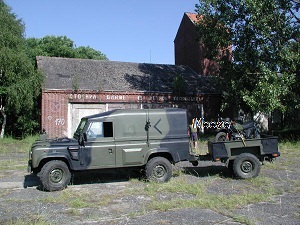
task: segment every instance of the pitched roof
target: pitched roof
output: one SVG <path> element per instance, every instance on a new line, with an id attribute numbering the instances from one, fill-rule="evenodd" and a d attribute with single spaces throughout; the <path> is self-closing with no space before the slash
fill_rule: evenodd
<path id="1" fill-rule="evenodd" d="M 196 73 L 189 66 L 175 65 L 155 64 L 141 63 L 121 62 L 100 60 L 65 58 L 38 56 L 36 56 L 37 66 L 45 75 L 44 88 L 46 90 L 74 90 L 74 85 L 77 85 L 78 90 L 112 91 L 151 92 L 172 92 L 172 88 L 174 77 L 177 75 L 182 75 L 188 85 L 188 93 L 192 94 L 199 93 L 216 93 L 215 78 L 201 76 Z"/>
<path id="2" fill-rule="evenodd" d="M 185 12 L 185 13 L 194 24 L 197 24 L 195 23 L 199 22 L 199 18 L 196 16 L 199 15 L 195 13 Z"/>
<path id="3" fill-rule="evenodd" d="M 189 35 L 187 31 L 187 30 L 191 29 L 190 26 L 190 25 L 196 29 L 196 26 L 199 21 L 199 19 L 198 14 L 194 13 L 186 12 L 183 15 L 183 16 L 178 29 L 174 40 L 175 43 L 176 39 L 180 38 L 180 35 L 184 34 L 185 35 Z"/>

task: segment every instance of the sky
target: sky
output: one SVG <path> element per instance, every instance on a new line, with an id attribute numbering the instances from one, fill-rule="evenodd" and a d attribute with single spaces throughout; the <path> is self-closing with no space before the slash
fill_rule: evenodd
<path id="1" fill-rule="evenodd" d="M 77 0 L 3 0 L 7 5 L 11 7 L 11 12 L 24 22 L 26 29 L 25 33 L 26 37 L 42 38 L 47 35 L 62 36 L 66 36 L 73 41 L 76 47 L 83 46 L 88 46 L 105 54 L 109 60 L 115 61 L 145 63 L 168 64 L 174 64 L 174 40 L 182 18 L 185 12 L 195 12 L 195 6 L 200 0 L 152 0 L 148 1 L 138 0 Z"/>

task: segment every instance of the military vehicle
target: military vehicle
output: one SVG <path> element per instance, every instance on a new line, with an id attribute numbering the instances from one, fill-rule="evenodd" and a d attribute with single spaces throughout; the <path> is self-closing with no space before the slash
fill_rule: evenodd
<path id="1" fill-rule="evenodd" d="M 186 109 L 171 109 L 115 110 L 85 117 L 81 119 L 73 138 L 40 139 L 33 144 L 29 152 L 28 171 L 37 174 L 46 190 L 55 191 L 65 188 L 70 182 L 72 173 L 76 171 L 82 171 L 112 168 L 138 168 L 143 170 L 147 179 L 157 182 L 166 182 L 172 177 L 172 165 L 180 161 L 189 161 L 196 166 L 200 160 L 221 161 L 231 168 L 238 177 L 245 178 L 255 177 L 259 174 L 261 162 L 271 160 L 279 155 L 276 137 L 260 139 L 223 142 L 208 142 L 209 153 L 205 155 L 196 155 L 191 152 L 187 129 L 188 127 Z"/>
<path id="2" fill-rule="evenodd" d="M 159 182 L 166 182 L 172 177 L 172 164 L 189 159 L 189 140 L 187 134 L 187 122 L 186 111 L 183 109 L 145 109 L 143 110 L 115 110 L 82 118 L 73 138 L 67 138 L 39 140 L 33 144 L 29 154 L 29 163 L 28 170 L 37 174 L 46 190 L 53 191 L 59 190 L 65 187 L 69 184 L 71 177 L 71 171 L 76 171 L 111 168 L 122 168 L 139 167 L 144 169 L 147 179 Z"/>

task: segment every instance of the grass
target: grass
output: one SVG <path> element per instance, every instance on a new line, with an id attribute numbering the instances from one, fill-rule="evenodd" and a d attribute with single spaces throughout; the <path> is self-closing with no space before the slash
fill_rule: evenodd
<path id="1" fill-rule="evenodd" d="M 5 170 L 26 170 L 28 158 L 28 153 L 31 146 L 38 137 L 39 136 L 30 136 L 26 138 L 21 140 L 17 140 L 12 138 L 6 138 L 0 139 L 0 177 L 2 177 L 1 173 Z"/>
<path id="2" fill-rule="evenodd" d="M 158 211 L 163 212 L 176 209 L 193 208 L 197 208 L 210 209 L 233 219 L 234 221 L 249 225 L 255 224 L 255 222 L 249 218 L 235 214 L 235 210 L 246 206 L 250 204 L 253 204 L 264 201 L 271 201 L 271 197 L 275 195 L 282 194 L 282 190 L 279 190 L 274 187 L 274 180 L 266 177 L 259 177 L 247 180 L 238 180 L 244 184 L 236 188 L 242 189 L 234 194 L 222 193 L 216 194 L 209 191 L 214 184 L 226 182 L 231 185 L 233 180 L 222 178 L 216 175 L 206 179 L 202 179 L 195 183 L 191 183 L 188 176 L 180 176 L 172 179 L 167 183 L 145 183 L 145 185 L 134 188 L 135 182 L 132 183 L 133 187 L 128 194 L 146 196 L 150 199 L 143 209 L 140 213 L 145 215 L 147 212 Z"/>
<path id="3" fill-rule="evenodd" d="M 265 166 L 270 169 L 279 170 L 293 170 L 295 165 L 299 164 L 300 152 L 300 141 L 296 142 L 283 142 L 279 143 L 279 151 L 281 154 L 281 156 L 273 163 L 265 163 Z"/>
<path id="4" fill-rule="evenodd" d="M 97 190 L 83 190 L 77 191 L 79 190 L 71 189 L 67 188 L 62 191 L 58 192 L 55 193 L 58 195 L 51 195 L 41 200 L 43 201 L 41 202 L 48 203 L 62 204 L 72 209 L 89 208 L 101 208 L 99 207 L 105 206 L 111 202 L 116 198 L 118 198 L 124 195 L 121 193 L 112 195 L 108 194 L 99 194 Z"/>
<path id="5" fill-rule="evenodd" d="M 15 220 L 5 221 L 1 221 L 1 224 L 4 225 L 50 225 L 52 224 L 41 217 L 43 216 L 28 216 L 30 217 Z"/>
<path id="6" fill-rule="evenodd" d="M 187 177 L 180 177 L 180 178 L 171 180 L 170 182 L 162 184 L 152 183 L 147 184 L 143 190 L 135 190 L 135 192 L 140 191 L 140 193 L 150 197 L 153 199 L 149 205 L 150 210 L 166 211 L 171 209 L 188 208 L 186 207 L 207 208 L 222 213 L 225 209 L 232 212 L 233 210 L 243 206 L 267 200 L 271 196 L 278 193 L 273 186 L 272 179 L 260 178 L 246 180 L 244 181 L 250 188 L 244 190 L 237 194 L 233 194 L 229 195 L 221 193 L 221 194 L 210 193 L 206 191 L 211 187 L 211 182 L 215 179 L 222 179 L 220 178 L 213 178 L 206 180 L 201 180 L 200 182 L 192 184 L 188 182 Z M 167 195 L 174 192 L 178 197 L 173 197 L 169 199 L 161 199 L 157 198 L 157 193 L 163 194 Z M 257 188 L 261 188 L 258 193 Z"/>
<path id="7" fill-rule="evenodd" d="M 34 141 L 38 139 L 38 136 L 29 136 L 24 139 L 19 140 L 8 137 L 1 139 L 0 140 L 0 154 L 4 154 L 21 153 L 27 153 L 30 147 Z"/>

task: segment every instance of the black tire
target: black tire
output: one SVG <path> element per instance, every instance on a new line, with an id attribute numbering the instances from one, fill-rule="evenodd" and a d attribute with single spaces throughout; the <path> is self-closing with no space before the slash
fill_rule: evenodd
<path id="1" fill-rule="evenodd" d="M 58 191 L 63 189 L 67 187 L 67 186 L 70 182 L 71 178 L 71 174 L 68 167 L 65 162 L 58 160 L 54 160 L 46 163 L 42 168 L 40 172 L 38 175 L 43 185 L 44 189 L 48 190 L 49 191 Z"/>
<path id="2" fill-rule="evenodd" d="M 261 167 L 261 164 L 257 157 L 252 154 L 246 153 L 242 153 L 234 160 L 233 167 L 233 171 L 236 177 L 238 178 L 245 179 L 257 177 L 259 175 Z"/>
<path id="3" fill-rule="evenodd" d="M 150 181 L 152 181 L 160 183 L 169 181 L 172 175 L 172 166 L 169 160 L 163 157 L 154 157 L 147 162 L 145 170 L 146 170 L 146 178 Z"/>
<path id="4" fill-rule="evenodd" d="M 214 141 L 217 142 L 226 141 L 226 136 L 227 136 L 225 132 L 220 132 L 216 134 Z"/>
<path id="5" fill-rule="evenodd" d="M 194 167 L 197 167 L 199 164 L 199 162 L 197 161 L 193 161 L 191 162 Z"/>

